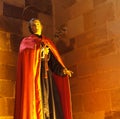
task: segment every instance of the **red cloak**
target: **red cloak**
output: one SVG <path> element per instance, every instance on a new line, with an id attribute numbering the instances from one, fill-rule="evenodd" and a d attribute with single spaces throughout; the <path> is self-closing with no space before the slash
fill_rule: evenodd
<path id="1" fill-rule="evenodd" d="M 57 50 L 53 43 L 48 39 L 45 37 L 42 38 L 43 40 L 34 35 L 29 36 L 31 37 L 27 37 L 22 40 L 18 57 L 17 76 L 16 84 L 16 88 L 15 107 L 15 112 L 14 119 L 43 119 L 42 116 L 42 112 L 41 101 L 42 103 L 41 96 L 41 87 L 39 81 L 40 83 L 40 49 L 37 45 L 41 43 L 39 42 L 44 42 L 44 44 L 47 44 L 54 55 L 63 67 L 65 67 Z M 70 93 L 69 80 L 68 76 L 62 77 L 55 74 L 53 74 L 53 76 L 59 92 L 61 102 L 64 115 L 64 119 L 72 119 L 71 99 Z"/>

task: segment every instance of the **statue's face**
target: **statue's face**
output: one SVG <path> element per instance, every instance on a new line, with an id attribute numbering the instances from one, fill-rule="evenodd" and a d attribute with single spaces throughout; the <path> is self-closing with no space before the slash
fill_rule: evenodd
<path id="1" fill-rule="evenodd" d="M 30 23 L 31 31 L 32 29 L 33 34 L 41 35 L 42 30 L 42 26 L 39 20 L 35 20 Z"/>

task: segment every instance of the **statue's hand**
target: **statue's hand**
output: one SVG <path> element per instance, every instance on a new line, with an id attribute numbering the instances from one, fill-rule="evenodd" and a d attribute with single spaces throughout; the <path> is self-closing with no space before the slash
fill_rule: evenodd
<path id="1" fill-rule="evenodd" d="M 66 67 L 63 71 L 64 74 L 70 76 L 68 77 L 72 77 L 73 72 L 72 71 L 67 69 Z"/>

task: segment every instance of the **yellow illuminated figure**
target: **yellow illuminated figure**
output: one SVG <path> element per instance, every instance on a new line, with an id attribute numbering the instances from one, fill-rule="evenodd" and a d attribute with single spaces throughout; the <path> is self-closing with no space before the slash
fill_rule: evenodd
<path id="1" fill-rule="evenodd" d="M 29 29 L 31 33 L 31 35 L 23 39 L 20 45 L 19 53 L 18 57 L 17 74 L 16 86 L 15 107 L 15 112 L 14 119 L 72 119 L 71 100 L 69 82 L 69 77 L 71 77 L 72 73 L 72 71 L 68 70 L 65 66 L 55 46 L 51 40 L 42 35 L 42 31 L 43 27 L 39 19 L 34 19 L 34 18 L 30 20 L 29 25 Z"/>

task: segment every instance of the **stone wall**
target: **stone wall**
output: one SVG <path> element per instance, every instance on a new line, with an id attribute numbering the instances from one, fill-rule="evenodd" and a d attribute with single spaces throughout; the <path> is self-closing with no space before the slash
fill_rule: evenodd
<path id="1" fill-rule="evenodd" d="M 74 39 L 74 48 L 66 53 L 63 54 L 63 58 L 66 64 L 70 69 L 74 71 L 73 78 L 70 79 L 71 87 L 72 98 L 73 108 L 73 119 L 116 119 L 120 118 L 120 7 L 119 9 L 120 4 L 120 0 L 77 0 L 71 5 L 65 7 L 56 0 L 57 6 L 59 6 L 59 10 L 55 7 L 58 12 L 61 11 L 62 15 L 57 14 L 57 11 L 56 12 L 56 26 L 59 26 L 61 24 L 67 24 L 67 36 L 64 40 L 65 42 L 71 40 L 69 39 Z"/>

